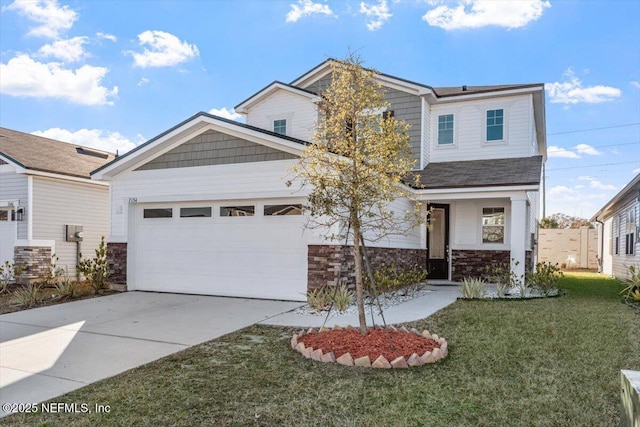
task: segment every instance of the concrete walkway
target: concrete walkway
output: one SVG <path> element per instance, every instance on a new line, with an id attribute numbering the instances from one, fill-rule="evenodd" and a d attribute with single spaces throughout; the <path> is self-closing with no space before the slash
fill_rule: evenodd
<path id="1" fill-rule="evenodd" d="M 455 284 L 430 285 L 425 288 L 433 292 L 384 310 L 384 316 L 387 324 L 403 323 L 419 320 L 429 316 L 454 302 L 460 295 L 460 286 Z M 300 315 L 289 311 L 262 321 L 263 324 L 282 326 L 319 327 L 325 322 L 325 316 L 313 315 Z M 345 326 L 350 325 L 354 326 L 358 325 L 357 315 L 331 315 L 325 325 L 331 327 L 335 325 Z M 382 319 L 374 309 L 374 316 L 377 324 L 382 324 Z M 367 323 L 371 324 L 371 316 L 367 313 Z"/>
<path id="2" fill-rule="evenodd" d="M 0 316 L 0 403 L 34 403 L 48 400 L 102 379 L 113 376 L 133 368 L 259 322 L 302 305 L 302 303 L 202 296 L 137 292 L 120 294 L 23 311 Z M 7 415 L 3 408 L 0 417 Z"/>

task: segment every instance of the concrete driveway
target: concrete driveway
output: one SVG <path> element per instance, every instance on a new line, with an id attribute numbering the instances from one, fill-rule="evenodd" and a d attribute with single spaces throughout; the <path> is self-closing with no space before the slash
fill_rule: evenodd
<path id="1" fill-rule="evenodd" d="M 50 399 L 99 380 L 116 375 L 127 370 L 267 319 L 298 307 L 302 303 L 202 296 L 137 292 L 120 294 L 23 311 L 0 316 L 0 403 L 35 403 Z M 3 407 L 0 417 L 7 415 Z"/>

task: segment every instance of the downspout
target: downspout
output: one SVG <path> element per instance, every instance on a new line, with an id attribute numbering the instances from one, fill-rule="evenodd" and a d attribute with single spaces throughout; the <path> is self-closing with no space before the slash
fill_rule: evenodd
<path id="1" fill-rule="evenodd" d="M 594 222 L 600 224 L 599 230 L 600 229 L 599 235 L 600 247 L 600 248 L 599 252 L 600 256 L 598 260 L 598 273 L 602 273 L 603 271 L 604 246 L 604 223 L 596 218 Z"/>

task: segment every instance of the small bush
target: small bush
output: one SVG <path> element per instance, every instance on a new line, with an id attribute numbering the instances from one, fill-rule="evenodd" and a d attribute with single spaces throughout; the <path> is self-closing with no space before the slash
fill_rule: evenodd
<path id="1" fill-rule="evenodd" d="M 351 304 L 354 300 L 355 297 L 353 291 L 348 288 L 344 283 L 336 289 L 327 289 L 327 292 L 330 293 L 330 301 L 332 300 L 335 307 L 338 311 L 343 311 L 347 309 Z"/>
<path id="2" fill-rule="evenodd" d="M 30 307 L 36 305 L 40 300 L 39 294 L 40 286 L 35 283 L 30 283 L 14 291 L 11 301 L 11 305 L 22 307 Z"/>
<path id="3" fill-rule="evenodd" d="M 537 262 L 535 270 L 529 274 L 528 280 L 530 287 L 539 291 L 543 295 L 547 296 L 552 291 L 557 289 L 557 285 L 559 281 L 563 276 L 563 274 L 557 264 L 554 265 L 546 262 L 538 263 Z"/>
<path id="4" fill-rule="evenodd" d="M 376 288 L 378 294 L 398 292 L 403 295 L 409 295 L 418 290 L 420 286 L 427 278 L 427 272 L 417 266 L 399 270 L 393 262 L 373 272 Z M 374 289 L 368 277 L 365 277 L 365 292 L 370 296 L 374 296 Z"/>
<path id="5" fill-rule="evenodd" d="M 75 288 L 73 283 L 68 279 L 62 280 L 55 284 L 55 288 L 60 299 L 71 298 L 75 297 Z"/>
<path id="6" fill-rule="evenodd" d="M 486 293 L 486 283 L 482 279 L 472 278 L 464 278 L 462 284 L 462 294 L 463 298 L 472 299 L 483 298 Z"/>
<path id="7" fill-rule="evenodd" d="M 107 280 L 109 272 L 106 247 L 103 235 L 99 247 L 95 251 L 95 257 L 81 260 L 77 266 L 78 272 L 82 273 L 96 293 L 108 288 Z M 82 254 L 80 254 L 80 258 L 82 259 Z"/>
<path id="8" fill-rule="evenodd" d="M 328 288 L 325 286 L 311 290 L 306 292 L 307 300 L 308 304 L 310 308 L 319 312 L 323 310 L 328 307 L 331 303 L 331 299 L 332 295 L 328 292 Z"/>
<path id="9" fill-rule="evenodd" d="M 4 261 L 6 262 L 0 266 L 0 294 L 6 292 L 8 285 L 16 282 L 18 277 L 22 274 L 23 269 L 22 267 L 8 261 Z"/>
<path id="10" fill-rule="evenodd" d="M 624 299 L 629 302 L 640 302 L 640 268 L 636 269 L 637 266 L 631 265 L 627 267 L 629 273 L 629 277 L 623 278 L 622 281 L 625 287 L 619 294 L 624 294 Z"/>

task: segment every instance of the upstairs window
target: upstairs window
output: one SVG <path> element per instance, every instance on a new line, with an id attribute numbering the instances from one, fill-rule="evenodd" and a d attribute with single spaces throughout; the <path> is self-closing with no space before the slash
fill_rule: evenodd
<path id="1" fill-rule="evenodd" d="M 453 133 L 454 125 L 454 117 L 452 113 L 447 115 L 442 115 L 438 116 L 438 145 L 450 145 L 454 143 Z"/>
<path id="2" fill-rule="evenodd" d="M 497 109 L 495 110 L 488 110 L 486 114 L 487 115 L 486 122 L 486 141 L 500 141 L 504 139 L 504 113 L 503 109 Z"/>
<path id="3" fill-rule="evenodd" d="M 635 233 L 636 229 L 635 214 L 634 210 L 633 209 L 627 212 L 627 216 L 625 238 L 625 255 L 635 255 Z"/>
<path id="4" fill-rule="evenodd" d="M 274 132 L 279 134 L 286 135 L 286 119 L 277 119 L 279 120 L 274 120 L 273 125 L 273 130 Z"/>

